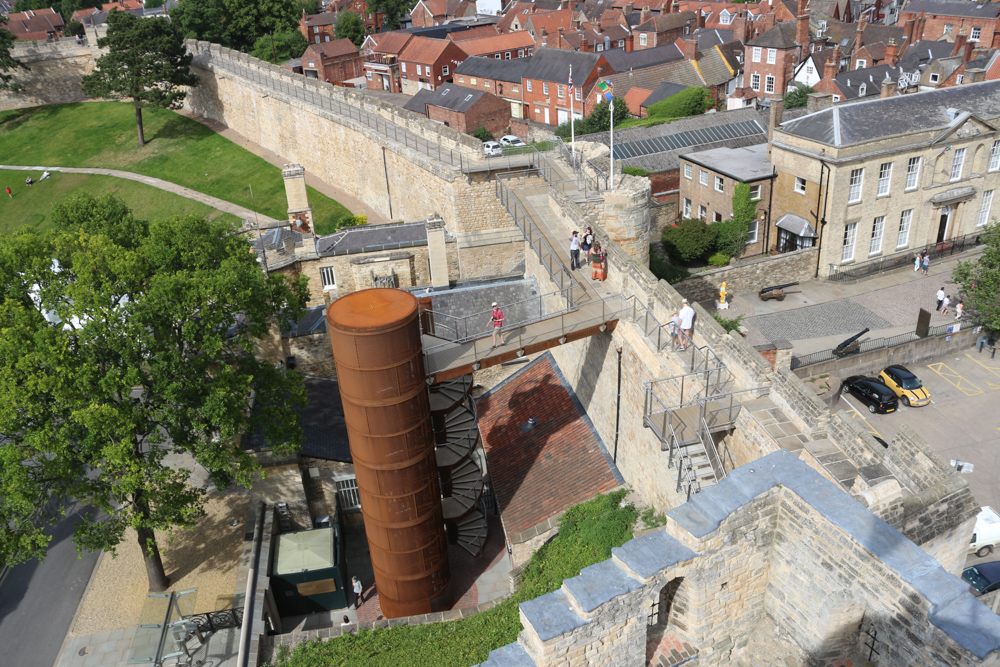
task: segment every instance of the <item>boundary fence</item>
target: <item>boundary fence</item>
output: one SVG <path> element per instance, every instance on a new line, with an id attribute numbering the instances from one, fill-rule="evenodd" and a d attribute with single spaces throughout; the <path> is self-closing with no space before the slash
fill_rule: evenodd
<path id="1" fill-rule="evenodd" d="M 916 252 L 909 250 L 901 253 L 855 264 L 843 265 L 830 264 L 830 273 L 826 280 L 832 282 L 848 283 L 869 276 L 914 265 Z M 928 249 L 931 260 L 935 260 L 972 249 L 980 244 L 979 238 L 983 229 L 967 235 L 935 244 Z"/>
<path id="2" fill-rule="evenodd" d="M 848 358 L 857 354 L 875 350 L 894 347 L 925 338 L 930 338 L 957 333 L 962 330 L 979 325 L 974 321 L 960 321 L 928 328 L 924 335 L 919 335 L 915 332 L 907 332 L 890 337 L 886 337 L 867 340 L 861 342 L 858 351 L 839 358 Z M 800 356 L 792 355 L 791 366 L 792 370 L 827 361 L 839 359 L 832 353 L 834 348 Z"/>

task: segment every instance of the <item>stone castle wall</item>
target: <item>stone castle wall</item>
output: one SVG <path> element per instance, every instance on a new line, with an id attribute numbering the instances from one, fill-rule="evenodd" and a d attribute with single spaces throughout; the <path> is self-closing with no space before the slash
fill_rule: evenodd
<path id="1" fill-rule="evenodd" d="M 42 105 L 80 101 L 86 99 L 81 89 L 81 77 L 92 72 L 94 68 L 94 55 L 87 45 L 65 44 L 41 44 L 34 46 L 30 42 L 22 46 L 19 42 L 12 50 L 12 56 L 29 68 L 10 71 L 17 83 L 24 88 L 20 92 L 0 91 L 0 111 Z"/>
<path id="2" fill-rule="evenodd" d="M 673 285 L 680 294 L 693 301 L 706 301 L 717 299 L 721 282 L 726 281 L 728 295 L 744 295 L 748 298 L 756 299 L 757 293 L 762 287 L 811 280 L 816 269 L 817 249 L 813 247 L 774 256 L 765 257 L 730 266 L 705 271 Z"/>

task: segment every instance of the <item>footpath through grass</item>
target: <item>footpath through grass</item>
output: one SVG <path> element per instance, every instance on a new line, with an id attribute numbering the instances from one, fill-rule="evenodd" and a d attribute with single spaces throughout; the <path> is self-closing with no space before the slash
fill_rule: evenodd
<path id="1" fill-rule="evenodd" d="M 472 617 L 453 622 L 362 631 L 326 641 L 313 641 L 297 645 L 290 651 L 278 651 L 272 664 L 287 667 L 465 667 L 485 661 L 490 651 L 515 641 L 521 629 L 518 610 L 519 603 L 558 589 L 564 579 L 576 576 L 581 569 L 610 557 L 612 549 L 632 538 L 631 529 L 638 515 L 633 505 L 620 506 L 627 490 L 621 489 L 573 507 L 560 520 L 559 534 L 535 554 L 524 569 L 520 588 L 517 593 L 491 609 Z"/>
<path id="2" fill-rule="evenodd" d="M 28 227 L 41 231 L 51 226 L 50 210 L 52 205 L 76 194 L 86 192 L 96 196 L 109 192 L 123 199 L 138 218 L 152 220 L 192 214 L 213 219 L 219 216 L 227 217 L 238 223 L 236 216 L 218 211 L 204 204 L 138 182 L 106 176 L 83 174 L 66 174 L 53 172 L 49 179 L 38 182 L 42 172 L 28 172 L 16 170 L 0 170 L 0 233 L 10 233 L 22 227 Z M 32 187 L 26 186 L 24 180 L 29 174 L 37 181 Z M 3 188 L 10 186 L 14 197 L 8 198 Z"/>
<path id="3" fill-rule="evenodd" d="M 147 145 L 138 147 L 134 110 L 130 104 L 115 102 L 88 102 L 44 106 L 0 112 L 0 164 L 107 168 L 134 172 L 166 180 L 245 207 L 277 219 L 285 219 L 287 207 L 281 170 L 199 123 L 174 112 L 163 110 L 143 114 Z M 312 189 L 307 188 L 315 220 L 326 231 L 350 213 L 344 206 Z M 253 201 L 250 194 L 250 184 L 253 188 Z"/>

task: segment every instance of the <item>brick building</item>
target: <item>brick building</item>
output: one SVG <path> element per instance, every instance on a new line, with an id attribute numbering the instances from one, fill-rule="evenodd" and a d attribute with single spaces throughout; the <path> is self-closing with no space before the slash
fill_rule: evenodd
<path id="1" fill-rule="evenodd" d="M 638 50 L 652 48 L 668 44 L 673 44 L 676 40 L 693 31 L 696 24 L 696 18 L 694 12 L 679 12 L 679 13 L 653 17 L 633 28 L 634 42 L 634 48 Z"/>
<path id="2" fill-rule="evenodd" d="M 968 2 L 964 0 L 909 0 L 900 12 L 898 22 L 903 23 L 916 19 L 923 19 L 922 32 L 913 38 L 935 41 L 945 38 L 953 38 L 964 28 L 967 32 L 969 41 L 982 43 L 986 46 L 999 46 L 998 17 L 1000 13 L 1000 4 L 989 2 L 984 3 Z"/>
<path id="3" fill-rule="evenodd" d="M 402 93 L 412 94 L 421 89 L 435 90 L 439 86 L 452 81 L 454 69 L 468 57 L 458 44 L 453 41 L 416 36 L 409 40 L 399 55 Z"/>
<path id="4" fill-rule="evenodd" d="M 364 61 L 360 52 L 349 39 L 339 39 L 334 41 L 312 44 L 306 49 L 301 58 L 303 74 L 308 77 L 315 78 L 328 83 L 341 83 L 364 75 Z"/>
<path id="5" fill-rule="evenodd" d="M 476 4 L 467 0 L 420 0 L 409 13 L 413 27 L 425 27 L 442 25 L 447 21 L 455 18 L 475 16 L 476 12 Z"/>
<path id="6" fill-rule="evenodd" d="M 367 82 L 366 87 L 370 90 L 381 90 L 397 93 L 402 92 L 402 81 L 400 67 L 400 55 L 413 36 L 407 33 L 397 32 L 389 32 L 378 35 L 369 35 L 366 39 L 364 45 L 364 65 Z"/>
<path id="7" fill-rule="evenodd" d="M 476 130 L 484 126 L 493 136 L 503 135 L 510 122 L 510 104 L 505 100 L 482 89 L 471 89 L 457 84 L 445 84 L 434 90 L 419 90 L 403 107 L 466 134 L 471 134 Z"/>
<path id="8" fill-rule="evenodd" d="M 525 32 L 521 31 L 466 40 L 455 41 L 468 56 L 480 56 L 497 59 L 508 60 L 532 56 L 535 46 L 535 41 Z"/>
<path id="9" fill-rule="evenodd" d="M 64 29 L 64 22 L 60 14 L 51 8 L 42 9 L 13 13 L 7 17 L 8 21 L 2 28 L 15 35 L 18 40 L 31 40 L 42 41 L 62 37 Z"/>
<path id="10" fill-rule="evenodd" d="M 546 48 L 539 48 L 524 71 L 522 85 L 523 117 L 529 120 L 555 126 L 569 121 L 570 107 L 569 75 L 572 67 L 574 88 L 573 93 L 573 112 L 576 119 L 588 115 L 597 102 L 595 90 L 598 79 L 611 75 L 615 72 L 602 54 Z"/>
<path id="11" fill-rule="evenodd" d="M 509 106 L 509 117 L 514 118 L 522 118 L 523 114 L 522 80 L 523 74 L 530 61 L 526 59 L 514 59 L 509 62 L 492 58 L 474 56 L 467 59 L 456 68 L 453 82 L 457 85 L 477 90 L 484 90 L 505 100 Z"/>
<path id="12" fill-rule="evenodd" d="M 337 15 L 326 12 L 314 15 L 308 15 L 303 11 L 298 24 L 300 32 L 310 44 L 318 44 L 324 42 L 329 42 L 335 40 L 335 24 L 338 18 Z"/>
<path id="13" fill-rule="evenodd" d="M 681 218 L 699 217 L 707 222 L 721 222 L 734 216 L 732 201 L 736 185 L 743 182 L 751 187 L 751 197 L 756 204 L 758 213 L 764 221 L 770 220 L 768 206 L 772 181 L 774 177 L 773 170 L 768 160 L 768 147 L 766 143 L 736 148 L 721 147 L 680 155 L 681 176 L 679 183 L 679 195 L 681 203 Z M 752 255 L 764 252 L 772 246 L 776 237 L 756 219 L 750 223 L 746 254 Z"/>
<path id="14" fill-rule="evenodd" d="M 746 43 L 744 53 L 744 85 L 743 92 L 746 99 L 755 99 L 783 97 L 793 76 L 793 70 L 800 60 L 802 55 L 809 52 L 808 18 L 795 22 L 780 23 L 761 35 Z"/>
<path id="15" fill-rule="evenodd" d="M 336 0 L 328 5 L 326 12 L 339 16 L 340 11 L 352 11 L 359 15 L 365 25 L 367 34 L 373 34 L 383 30 L 384 20 L 384 14 L 375 12 L 374 13 L 365 0 Z"/>

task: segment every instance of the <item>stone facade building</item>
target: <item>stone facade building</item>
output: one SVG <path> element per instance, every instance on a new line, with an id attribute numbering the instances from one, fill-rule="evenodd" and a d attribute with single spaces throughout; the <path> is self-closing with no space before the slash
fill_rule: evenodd
<path id="1" fill-rule="evenodd" d="M 775 129 L 771 159 L 777 171 L 772 214 L 791 213 L 809 221 L 820 235 L 820 275 L 828 275 L 838 267 L 899 254 L 911 254 L 981 229 L 992 218 L 994 193 L 1000 185 L 1000 139 L 993 124 L 1000 113 L 1000 82 L 985 82 L 913 95 L 834 107 L 787 122 Z M 818 222 L 811 211 L 823 210 Z"/>

